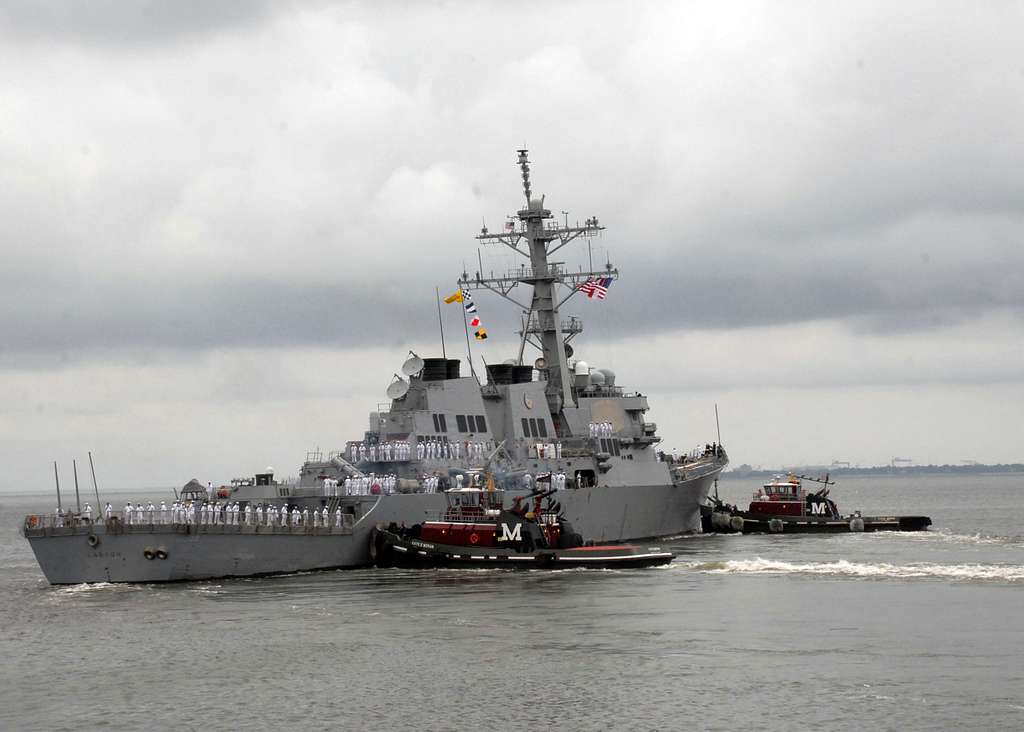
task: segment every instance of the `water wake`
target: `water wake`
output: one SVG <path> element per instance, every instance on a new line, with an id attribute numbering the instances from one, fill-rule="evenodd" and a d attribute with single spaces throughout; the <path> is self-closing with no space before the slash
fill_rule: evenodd
<path id="1" fill-rule="evenodd" d="M 859 563 L 842 560 L 831 562 L 794 563 L 767 559 L 759 557 L 749 560 L 732 560 L 705 562 L 674 563 L 672 567 L 710 574 L 782 574 L 815 575 L 868 578 L 931 578 L 969 580 L 1024 581 L 1024 566 L 1016 565 L 970 564 L 946 565 L 923 563 L 900 565 L 884 563 Z"/>
<path id="2" fill-rule="evenodd" d="M 934 542 L 965 545 L 988 545 L 1001 546 L 1024 549 L 1024 538 L 1017 536 L 991 536 L 978 533 L 972 534 L 959 534 L 947 529 L 934 530 L 918 532 L 889 532 L 885 535 L 881 532 L 863 535 L 876 538 L 896 537 L 900 539 L 923 542 Z"/>

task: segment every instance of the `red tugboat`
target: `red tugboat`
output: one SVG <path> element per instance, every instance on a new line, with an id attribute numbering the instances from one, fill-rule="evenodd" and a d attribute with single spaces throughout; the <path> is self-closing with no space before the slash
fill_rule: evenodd
<path id="1" fill-rule="evenodd" d="M 371 535 L 370 556 L 378 567 L 487 567 L 560 569 L 578 567 L 604 568 L 649 566 L 670 563 L 675 554 L 660 548 L 624 544 L 600 545 L 585 542 L 560 513 L 560 505 L 553 499 L 556 489 L 539 489 L 515 498 L 509 508 L 505 507 L 504 491 L 495 489 L 489 477 L 484 486 L 475 485 L 446 492 L 447 508 L 443 515 L 410 527 L 392 525 L 376 528 Z"/>
<path id="2" fill-rule="evenodd" d="M 702 526 L 705 532 L 738 533 L 768 532 L 773 533 L 821 533 L 877 531 L 925 531 L 932 522 L 928 516 L 887 516 L 865 517 L 858 511 L 848 516 L 841 515 L 834 501 L 829 498 L 830 486 L 835 485 L 826 474 L 822 479 L 790 474 L 784 478 L 780 475 L 765 483 L 754 495 L 746 512 L 721 501 L 716 495 L 709 497 L 710 505 L 702 506 Z M 824 485 L 816 492 L 807 492 L 802 485 L 802 479 Z"/>

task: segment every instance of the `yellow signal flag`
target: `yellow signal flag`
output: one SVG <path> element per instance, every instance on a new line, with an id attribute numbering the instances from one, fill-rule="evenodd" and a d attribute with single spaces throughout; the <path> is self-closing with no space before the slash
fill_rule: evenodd
<path id="1" fill-rule="evenodd" d="M 455 293 L 445 298 L 444 301 L 447 305 L 455 302 L 463 302 L 464 298 L 463 292 L 464 291 L 460 290 Z"/>
<path id="2" fill-rule="evenodd" d="M 475 333 L 475 340 L 486 340 L 488 336 L 485 328 L 479 328 Z"/>

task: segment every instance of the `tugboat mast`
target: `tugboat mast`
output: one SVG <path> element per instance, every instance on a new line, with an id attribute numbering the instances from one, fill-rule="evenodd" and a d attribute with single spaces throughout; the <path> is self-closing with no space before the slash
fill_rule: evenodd
<path id="1" fill-rule="evenodd" d="M 544 206 L 544 196 L 532 199 L 528 150 L 517 150 L 526 204 L 517 214 L 519 227 L 511 219 L 506 225 L 506 230 L 499 233 L 490 233 L 485 226 L 476 238 L 483 243 L 499 242 L 531 261 L 529 267 L 522 265 L 500 277 L 484 277 L 480 271 L 471 279 L 465 271 L 459 281 L 460 287 L 472 290 L 488 289 L 521 308 L 525 317 L 522 335 L 524 345 L 528 341 L 543 353 L 543 361 L 536 366 L 546 380 L 545 392 L 550 410 L 556 421 L 564 406 L 574 402 L 571 375 L 568 366 L 567 341 L 582 330 L 582 324 L 577 317 L 563 323 L 559 316 L 559 308 L 578 291 L 578 286 L 587 280 L 599 277 L 618 279 L 618 271 L 609 263 L 602 271 L 566 271 L 564 262 L 551 262 L 548 257 L 578 237 L 590 237 L 603 230 L 596 217 L 588 218 L 583 226 L 561 226 L 556 223 L 544 223 L 553 216 Z M 529 306 L 517 301 L 508 294 L 519 283 L 532 286 L 532 298 Z M 559 301 L 558 284 L 569 288 L 569 292 Z"/>

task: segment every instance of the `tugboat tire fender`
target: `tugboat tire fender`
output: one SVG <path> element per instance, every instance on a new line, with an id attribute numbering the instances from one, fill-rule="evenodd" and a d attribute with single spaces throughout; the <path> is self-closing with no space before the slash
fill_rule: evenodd
<path id="1" fill-rule="evenodd" d="M 770 532 L 775 533 L 782 533 L 784 530 L 784 525 L 781 519 L 774 518 L 769 521 L 768 527 Z"/>
<path id="2" fill-rule="evenodd" d="M 863 532 L 865 527 L 863 518 L 858 517 L 852 518 L 849 524 L 851 532 Z"/>
<path id="3" fill-rule="evenodd" d="M 732 529 L 737 532 L 742 532 L 744 527 L 744 519 L 739 516 L 733 516 L 730 520 L 729 524 Z"/>
<path id="4" fill-rule="evenodd" d="M 100 542 L 99 537 L 94 534 L 90 534 L 87 538 L 87 543 L 89 546 L 94 548 L 99 545 Z"/>

